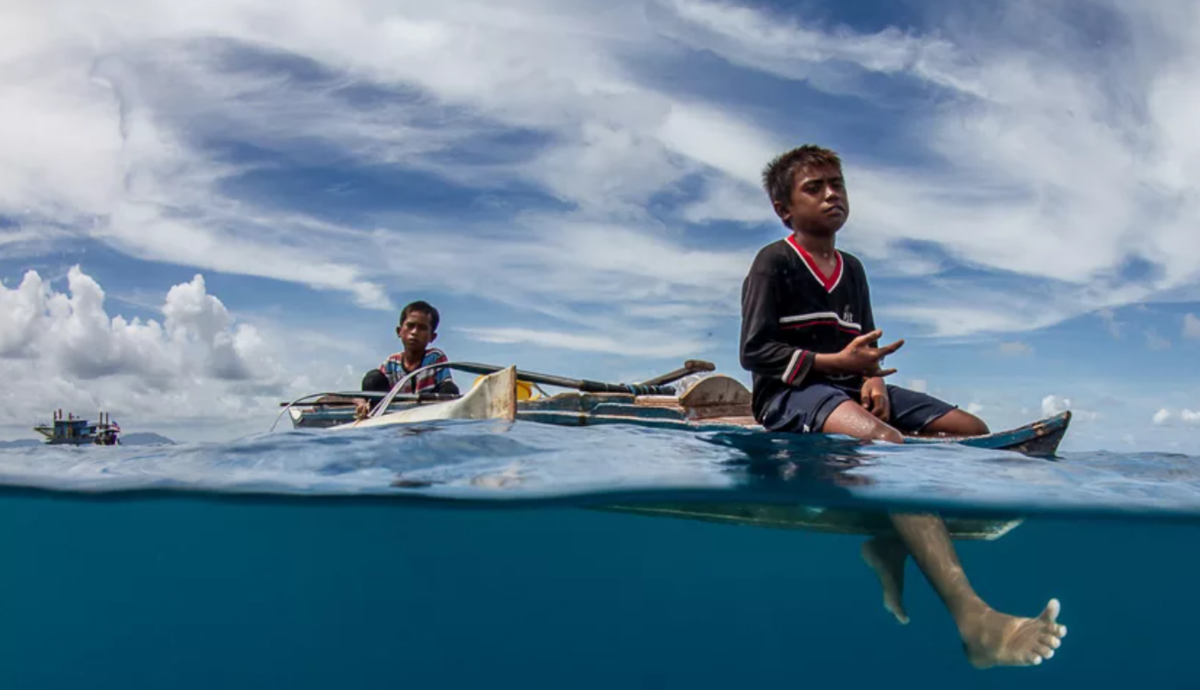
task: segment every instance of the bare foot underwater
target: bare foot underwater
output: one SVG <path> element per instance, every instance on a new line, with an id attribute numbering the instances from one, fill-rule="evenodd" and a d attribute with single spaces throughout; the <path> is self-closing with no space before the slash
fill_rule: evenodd
<path id="1" fill-rule="evenodd" d="M 1020 618 L 1000 613 L 986 607 L 963 616 L 958 624 L 965 650 L 971 663 L 977 668 L 983 669 L 995 666 L 1020 666 L 1037 665 L 1053 657 L 1067 633 L 1067 627 L 1056 622 L 1062 606 L 1057 599 L 1051 599 L 1041 614 L 1035 618 Z"/>
<path id="2" fill-rule="evenodd" d="M 887 538 L 875 538 L 864 543 L 861 550 L 862 557 L 875 573 L 879 579 L 883 592 L 884 607 L 902 624 L 909 624 L 909 618 L 903 604 L 904 568 L 908 554 L 906 547 L 898 540 Z"/>
<path id="3" fill-rule="evenodd" d="M 1022 618 L 997 612 L 975 597 L 953 612 L 968 659 L 976 668 L 984 669 L 996 666 L 1035 666 L 1052 658 L 1067 633 L 1067 627 L 1056 622 L 1062 606 L 1057 599 L 1052 599 L 1038 617 Z M 884 608 L 902 624 L 908 624 L 910 620 L 903 604 L 904 573 L 908 552 L 903 543 L 893 538 L 882 537 L 868 540 L 862 547 L 862 557 L 878 577 L 883 591 Z"/>

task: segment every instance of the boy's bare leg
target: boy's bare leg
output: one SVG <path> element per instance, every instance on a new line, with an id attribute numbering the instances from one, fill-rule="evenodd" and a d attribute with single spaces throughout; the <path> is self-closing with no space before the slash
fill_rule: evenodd
<path id="1" fill-rule="evenodd" d="M 915 435 L 924 436 L 943 436 L 952 437 L 985 435 L 991 432 L 986 423 L 975 415 L 960 409 L 953 409 L 929 423 Z"/>
<path id="2" fill-rule="evenodd" d="M 877 574 L 883 587 L 885 608 L 894 615 L 901 624 L 907 624 L 909 619 L 903 605 L 904 573 L 908 550 L 902 541 L 894 538 L 881 537 L 870 540 L 863 544 L 861 554 L 864 560 Z M 985 422 L 974 415 L 959 409 L 954 409 L 931 422 L 922 430 L 921 435 L 938 436 L 973 436 L 984 435 L 990 432 Z"/>
<path id="3" fill-rule="evenodd" d="M 884 589 L 885 606 L 902 622 L 908 622 L 902 601 L 903 587 L 904 550 L 912 554 L 917 564 L 954 617 L 970 661 L 979 668 L 1000 665 L 1035 665 L 1052 657 L 1067 629 L 1055 622 L 1060 608 L 1057 600 L 1051 600 L 1038 618 L 1018 618 L 994 611 L 974 592 L 958 559 L 943 520 L 935 515 L 891 514 L 900 541 L 876 538 L 863 547 L 864 558 L 877 574 Z M 827 433 L 837 433 L 868 439 L 903 442 L 899 432 L 880 421 L 855 402 L 846 401 L 831 414 L 822 430 Z"/>
<path id="4" fill-rule="evenodd" d="M 903 604 L 904 577 L 906 560 L 909 554 L 908 549 L 899 538 L 878 537 L 866 541 L 861 548 L 861 556 L 879 578 L 883 591 L 884 607 L 902 624 L 908 624 L 909 618 Z"/>
<path id="5" fill-rule="evenodd" d="M 881 537 L 870 540 L 863 544 L 861 554 L 865 562 L 875 571 L 881 582 L 884 593 L 884 606 L 902 624 L 907 624 L 909 619 L 903 605 L 904 572 L 908 551 L 903 542 L 894 538 Z M 974 436 L 986 434 L 990 432 L 985 422 L 974 415 L 959 409 L 954 409 L 931 422 L 922 431 L 922 435 L 939 436 Z"/>

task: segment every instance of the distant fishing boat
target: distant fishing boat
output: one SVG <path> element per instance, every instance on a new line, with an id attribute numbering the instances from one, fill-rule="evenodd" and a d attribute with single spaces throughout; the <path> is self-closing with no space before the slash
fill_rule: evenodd
<path id="1" fill-rule="evenodd" d="M 55 411 L 51 424 L 39 424 L 33 429 L 44 436 L 48 445 L 99 445 L 106 446 L 119 445 L 120 426 L 106 413 L 100 413 L 98 422 L 94 423 L 70 413 L 64 414 L 61 409 Z"/>

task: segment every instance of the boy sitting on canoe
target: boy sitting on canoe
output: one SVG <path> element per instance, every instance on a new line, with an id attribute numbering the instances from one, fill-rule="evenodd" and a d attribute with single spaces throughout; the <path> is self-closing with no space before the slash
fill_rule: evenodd
<path id="1" fill-rule="evenodd" d="M 848 218 L 849 204 L 839 157 L 832 151 L 814 146 L 803 146 L 776 157 L 763 172 L 764 185 L 776 212 L 792 235 L 763 248 L 756 257 L 743 286 L 740 354 L 742 366 L 753 373 L 753 416 L 770 432 L 843 434 L 864 439 L 903 443 L 902 433 L 962 436 L 986 434 L 987 426 L 976 417 L 928 395 L 883 383 L 895 369 L 882 369 L 882 359 L 901 347 L 903 340 L 879 348 L 882 333 L 874 324 L 866 275 L 858 258 L 835 249 L 835 237 Z M 908 621 L 902 599 L 904 564 L 910 553 L 953 615 L 971 662 L 981 668 L 997 665 L 1034 665 L 1052 657 L 1067 629 L 1055 622 L 1061 606 L 1053 599 L 1038 618 L 1017 618 L 993 610 L 973 591 L 958 560 L 944 523 L 937 515 L 891 515 L 898 538 L 876 538 L 863 546 L 863 555 L 883 584 L 885 606 L 902 624 Z"/>
<path id="2" fill-rule="evenodd" d="M 400 380 L 421 368 L 449 361 L 441 349 L 427 347 L 436 339 L 440 316 L 437 309 L 426 301 L 415 301 L 405 306 L 401 312 L 396 334 L 403 344 L 403 352 L 391 355 L 379 368 L 367 372 L 362 381 L 362 390 L 386 393 Z M 423 370 L 411 379 L 400 389 L 399 393 L 425 393 L 460 394 L 448 367 Z M 370 406 L 366 400 L 356 399 L 356 419 L 363 419 L 369 414 Z"/>

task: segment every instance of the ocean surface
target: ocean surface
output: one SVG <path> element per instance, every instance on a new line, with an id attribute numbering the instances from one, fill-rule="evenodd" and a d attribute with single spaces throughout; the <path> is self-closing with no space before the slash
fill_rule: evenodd
<path id="1" fill-rule="evenodd" d="M 617 426 L 570 429 L 525 423 L 443 422 L 345 432 L 287 431 L 223 443 L 152 447 L 0 448 L 0 688 L 668 688 L 917 686 L 927 688 L 1196 688 L 1192 660 L 1200 614 L 1200 458 L 1188 455 L 1067 453 L 1050 460 L 956 446 L 887 446 L 834 438 L 735 433 L 697 434 Z M 968 575 L 985 601 L 1009 613 L 1035 616 L 1052 596 L 1060 599 L 1069 634 L 1055 658 L 1036 668 L 975 670 L 965 661 L 953 622 L 913 564 L 907 572 L 910 625 L 901 626 L 882 608 L 877 581 L 858 556 L 862 536 L 612 512 L 615 506 L 735 505 L 744 512 L 827 508 L 869 515 L 891 510 L 936 510 L 947 516 L 1025 520 L 999 539 L 956 541 Z"/>

